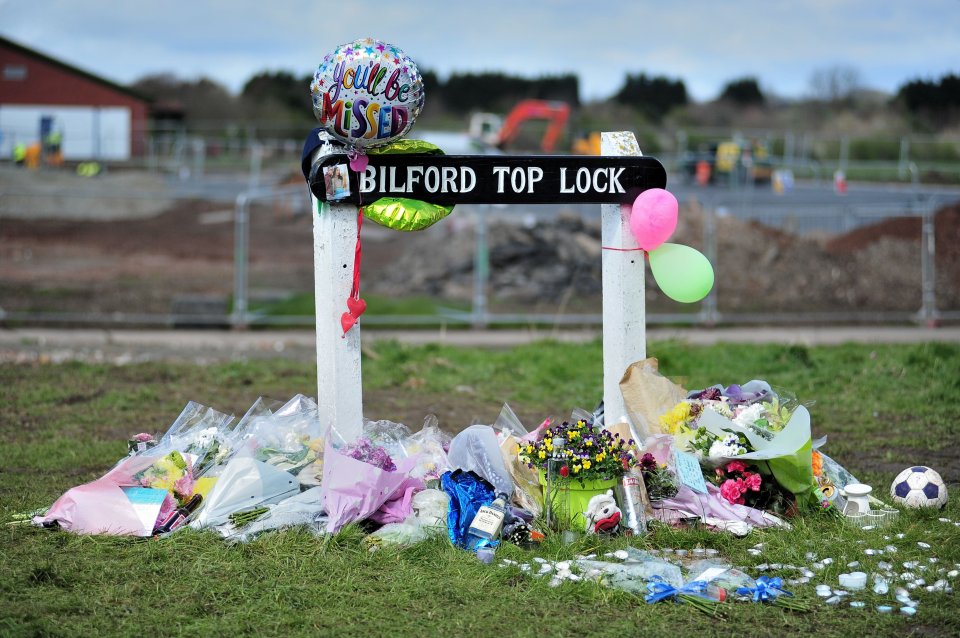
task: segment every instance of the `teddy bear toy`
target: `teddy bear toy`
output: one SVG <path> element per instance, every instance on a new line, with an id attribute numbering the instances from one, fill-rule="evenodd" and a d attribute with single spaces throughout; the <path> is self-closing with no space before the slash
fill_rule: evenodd
<path id="1" fill-rule="evenodd" d="M 615 534 L 618 530 L 622 514 L 614 498 L 612 490 L 608 490 L 604 493 L 594 496 L 590 499 L 587 509 L 584 515 L 586 519 L 586 532 L 593 534 Z"/>

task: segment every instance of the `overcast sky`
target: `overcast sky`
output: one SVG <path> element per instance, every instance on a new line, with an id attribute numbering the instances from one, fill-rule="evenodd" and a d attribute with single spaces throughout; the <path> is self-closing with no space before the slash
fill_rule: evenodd
<path id="1" fill-rule="evenodd" d="M 681 77 L 695 100 L 713 99 L 729 79 L 753 75 L 764 89 L 792 98 L 810 92 L 810 77 L 815 70 L 839 65 L 856 67 L 866 87 L 892 92 L 905 81 L 919 77 L 938 78 L 948 72 L 960 73 L 960 0 L 783 0 L 678 0 L 673 2 L 640 0 L 504 0 L 461 2 L 454 0 L 393 1 L 327 0 L 163 0 L 155 3 L 112 0 L 0 0 L 0 35 L 114 81 L 127 84 L 147 74 L 170 71 L 183 78 L 210 77 L 236 93 L 250 76 L 262 70 L 288 70 L 298 75 L 312 72 L 325 53 L 342 43 L 369 35 L 399 46 L 422 67 L 440 72 L 497 70 L 525 76 L 572 72 L 579 74 L 582 99 L 606 98 L 620 87 L 627 72 Z"/>

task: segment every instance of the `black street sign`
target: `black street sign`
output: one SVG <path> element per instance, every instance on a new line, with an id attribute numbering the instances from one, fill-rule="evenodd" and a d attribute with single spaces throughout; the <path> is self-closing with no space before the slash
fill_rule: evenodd
<path id="1" fill-rule="evenodd" d="M 310 187 L 318 199 L 331 202 L 370 203 L 382 197 L 400 197 L 421 200 L 443 205 L 458 204 L 631 203 L 643 190 L 666 187 L 666 173 L 661 163 L 653 157 L 629 156 L 532 156 L 370 155 L 368 167 L 361 174 L 348 170 L 346 156 L 329 156 L 312 173 Z"/>

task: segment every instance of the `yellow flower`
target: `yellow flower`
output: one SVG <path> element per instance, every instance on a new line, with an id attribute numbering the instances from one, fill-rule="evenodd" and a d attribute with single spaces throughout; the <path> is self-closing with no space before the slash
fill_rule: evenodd
<path id="1" fill-rule="evenodd" d="M 554 447 L 552 444 L 548 444 L 546 445 L 546 449 L 548 452 L 552 452 Z"/>
<path id="2" fill-rule="evenodd" d="M 685 428 L 691 417 L 690 410 L 690 404 L 684 401 L 677 404 L 666 413 L 660 416 L 660 424 L 665 431 L 673 434 Z"/>
<path id="3" fill-rule="evenodd" d="M 532 453 L 534 448 L 533 447 L 532 445 L 528 445 L 526 450 L 528 454 Z"/>
<path id="4" fill-rule="evenodd" d="M 585 445 L 588 447 L 592 447 L 593 443 L 593 441 L 588 439 L 588 440 L 585 441 Z"/>
<path id="5" fill-rule="evenodd" d="M 552 438 L 548 437 L 543 439 L 543 443 L 546 445 L 550 445 L 552 442 Z"/>
<path id="6" fill-rule="evenodd" d="M 597 454 L 595 458 L 598 463 L 603 461 L 605 458 L 605 454 L 603 453 Z"/>
<path id="7" fill-rule="evenodd" d="M 570 450 L 564 450 L 564 452 L 565 456 L 569 457 L 572 456 L 573 452 Z"/>
<path id="8" fill-rule="evenodd" d="M 591 466 L 591 462 L 588 460 L 584 460 L 582 464 L 584 470 L 589 470 Z"/>
<path id="9" fill-rule="evenodd" d="M 546 455 L 546 453 L 542 450 L 541 450 L 538 455 L 539 459 L 545 459 Z"/>
<path id="10" fill-rule="evenodd" d="M 574 473 L 578 473 L 580 471 L 581 467 L 580 465 L 574 465 L 573 467 L 573 471 Z"/>

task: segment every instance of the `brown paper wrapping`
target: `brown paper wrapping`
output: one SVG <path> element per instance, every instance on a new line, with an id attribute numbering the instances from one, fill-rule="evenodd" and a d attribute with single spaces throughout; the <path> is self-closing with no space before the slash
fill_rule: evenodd
<path id="1" fill-rule="evenodd" d="M 683 388 L 664 377 L 658 371 L 658 362 L 656 358 L 649 358 L 629 364 L 620 382 L 620 387 L 626 409 L 633 425 L 636 436 L 628 437 L 637 439 L 638 447 L 649 436 L 663 433 L 660 423 L 659 417 L 685 398 L 687 393 Z"/>

